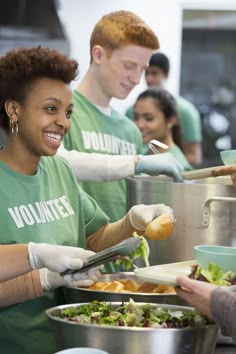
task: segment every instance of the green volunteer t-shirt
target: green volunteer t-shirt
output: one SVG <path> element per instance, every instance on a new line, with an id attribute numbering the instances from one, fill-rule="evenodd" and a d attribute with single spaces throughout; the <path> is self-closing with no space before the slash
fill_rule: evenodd
<path id="1" fill-rule="evenodd" d="M 78 184 L 68 164 L 62 157 L 42 157 L 36 176 L 23 175 L 12 170 L 0 161 L 0 193 L 1 197 L 0 210 L 0 216 L 1 244 L 26 243 L 31 242 L 45 242 L 51 244 L 85 247 L 85 238 L 94 233 L 109 220 L 92 198 L 84 192 Z M 51 325 L 45 315 L 46 309 L 63 303 L 62 289 L 47 292 L 46 296 L 7 307 L 0 308 L 0 340 L 2 353 L 17 354 L 54 354 L 57 350 Z"/>
<path id="2" fill-rule="evenodd" d="M 202 140 L 201 120 L 199 111 L 197 109 L 192 103 L 181 96 L 177 96 L 176 99 L 181 127 L 183 139 L 184 142 L 187 143 L 201 142 Z"/>
<path id="3" fill-rule="evenodd" d="M 65 137 L 63 142 L 66 149 L 71 150 L 77 150 L 82 152 L 118 155 L 135 155 L 141 153 L 142 145 L 142 140 L 140 130 L 128 118 L 119 114 L 118 112 L 111 108 L 111 114 L 107 115 L 103 113 L 95 106 L 76 90 L 73 93 L 73 101 L 74 105 L 71 123 L 71 130 Z M 109 217 L 112 222 L 121 219 L 126 213 L 126 182 L 124 178 L 119 180 L 107 182 L 82 182 L 81 185 L 84 190 L 95 199 L 101 208 Z"/>
<path id="4" fill-rule="evenodd" d="M 178 161 L 181 163 L 184 169 L 184 171 L 189 171 L 193 169 L 193 168 L 189 163 L 181 149 L 175 144 L 172 148 L 168 149 L 168 153 L 169 151 L 176 159 Z"/>
<path id="5" fill-rule="evenodd" d="M 130 106 L 126 111 L 125 114 L 129 119 L 133 120 L 133 116 L 134 106 Z"/>

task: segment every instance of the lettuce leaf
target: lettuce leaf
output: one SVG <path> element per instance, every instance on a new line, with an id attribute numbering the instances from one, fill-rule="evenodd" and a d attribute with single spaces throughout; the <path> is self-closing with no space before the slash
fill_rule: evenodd
<path id="1" fill-rule="evenodd" d="M 146 267 L 150 265 L 149 262 L 149 257 L 150 251 L 148 243 L 145 237 L 144 236 L 140 236 L 135 232 L 134 231 L 133 236 L 133 237 L 137 237 L 141 240 L 140 245 L 137 249 L 133 251 L 129 257 L 122 257 L 118 258 L 115 260 L 115 264 L 119 265 L 123 265 L 126 271 L 127 270 L 134 268 L 138 268 L 134 261 L 139 258 L 143 260 Z"/>
<path id="2" fill-rule="evenodd" d="M 195 279 L 204 280 L 204 278 L 210 283 L 220 286 L 227 286 L 232 285 L 231 280 L 235 278 L 236 274 L 232 271 L 224 272 L 221 270 L 220 266 L 215 263 L 210 263 L 207 269 L 203 269 L 199 264 L 194 271 L 193 276 L 189 276 Z M 201 278 L 204 277 L 203 279 Z"/>

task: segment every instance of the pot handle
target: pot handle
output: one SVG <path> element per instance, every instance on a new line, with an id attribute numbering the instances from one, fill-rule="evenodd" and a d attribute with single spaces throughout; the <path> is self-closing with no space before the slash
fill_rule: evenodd
<path id="1" fill-rule="evenodd" d="M 202 223 L 203 227 L 207 227 L 209 226 L 210 218 L 210 204 L 213 202 L 227 202 L 236 203 L 236 198 L 230 197 L 211 197 L 213 198 L 209 198 L 205 203 L 203 209 L 203 216 Z"/>

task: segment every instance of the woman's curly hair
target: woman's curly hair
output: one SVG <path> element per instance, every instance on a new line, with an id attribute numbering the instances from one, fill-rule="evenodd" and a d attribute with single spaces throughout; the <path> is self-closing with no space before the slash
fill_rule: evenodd
<path id="1" fill-rule="evenodd" d="M 7 132 L 9 128 L 9 120 L 4 107 L 6 100 L 11 99 L 21 103 L 23 103 L 31 85 L 38 79 L 43 78 L 50 78 L 60 80 L 68 84 L 75 79 L 78 73 L 78 64 L 76 60 L 72 59 L 61 53 L 55 50 L 40 46 L 29 48 L 20 48 L 7 52 L 4 56 L 0 57 L 0 126 Z"/>

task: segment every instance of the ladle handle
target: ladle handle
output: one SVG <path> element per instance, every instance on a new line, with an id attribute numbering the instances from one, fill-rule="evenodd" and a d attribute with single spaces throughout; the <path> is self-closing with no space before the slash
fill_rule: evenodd
<path id="1" fill-rule="evenodd" d="M 160 154 L 160 153 L 155 147 L 152 143 L 148 143 L 148 146 L 153 153 L 156 154 Z"/>
<path id="2" fill-rule="evenodd" d="M 203 213 L 202 224 L 204 227 L 208 227 L 209 226 L 210 218 L 210 206 L 212 202 L 225 202 L 236 203 L 236 198 L 230 197 L 212 197 L 208 199 L 207 200 L 204 205 L 203 209 Z"/>

